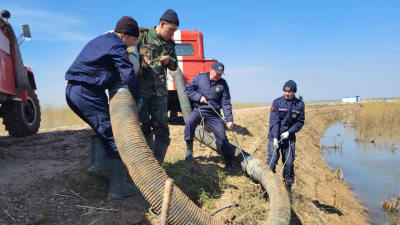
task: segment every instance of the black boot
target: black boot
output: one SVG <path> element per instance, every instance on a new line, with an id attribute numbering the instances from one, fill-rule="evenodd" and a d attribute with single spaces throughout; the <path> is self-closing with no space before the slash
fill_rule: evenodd
<path id="1" fill-rule="evenodd" d="M 235 171 L 232 164 L 231 156 L 229 155 L 224 155 L 225 161 L 225 168 L 228 172 L 233 174 L 234 172 L 235 174 Z"/>
<path id="2" fill-rule="evenodd" d="M 91 138 L 91 165 L 88 170 L 87 172 L 89 176 L 94 176 L 105 179 L 108 179 L 107 168 L 107 158 L 105 149 L 102 141 L 100 137 L 94 134 Z"/>
<path id="3" fill-rule="evenodd" d="M 193 154 L 193 141 L 186 141 L 187 149 L 187 151 L 185 155 L 185 161 L 190 162 L 194 161 Z"/>
<path id="4" fill-rule="evenodd" d="M 160 137 L 158 137 L 156 136 L 154 144 L 154 156 L 158 161 L 160 166 L 162 166 L 168 147 L 170 143 L 170 138 Z"/>
<path id="5" fill-rule="evenodd" d="M 135 194 L 138 190 L 138 188 L 133 184 L 127 183 L 127 169 L 125 165 L 122 161 L 121 159 L 109 159 L 108 168 L 109 175 L 110 181 L 110 187 L 109 191 L 108 196 L 109 197 L 113 199 L 121 199 L 124 197 L 131 196 Z"/>
<path id="6" fill-rule="evenodd" d="M 292 202 L 292 198 L 291 185 L 286 183 L 286 191 L 287 191 L 290 203 Z"/>

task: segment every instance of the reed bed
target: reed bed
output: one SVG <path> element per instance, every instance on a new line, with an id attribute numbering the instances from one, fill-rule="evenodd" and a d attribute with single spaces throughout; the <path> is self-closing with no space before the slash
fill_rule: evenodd
<path id="1" fill-rule="evenodd" d="M 392 139 L 397 137 L 396 136 L 400 134 L 400 99 L 397 99 L 391 102 L 381 101 L 377 102 L 375 101 L 366 103 L 361 105 L 361 110 L 357 111 L 351 122 L 354 127 L 358 130 L 358 135 L 357 139 L 361 141 L 367 141 L 374 142 L 381 137 L 385 136 Z"/>

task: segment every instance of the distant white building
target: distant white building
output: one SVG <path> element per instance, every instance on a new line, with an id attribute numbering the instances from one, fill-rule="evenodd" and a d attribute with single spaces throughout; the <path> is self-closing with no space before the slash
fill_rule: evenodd
<path id="1" fill-rule="evenodd" d="M 352 96 L 348 97 L 342 97 L 342 103 L 357 103 L 361 101 L 360 96 Z"/>

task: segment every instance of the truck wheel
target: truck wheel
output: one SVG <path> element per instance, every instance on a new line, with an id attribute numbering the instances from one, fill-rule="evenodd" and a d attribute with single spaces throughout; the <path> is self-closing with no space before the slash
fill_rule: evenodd
<path id="1" fill-rule="evenodd" d="M 8 100 L 3 103 L 2 102 L 1 111 L 3 119 L 3 123 L 10 136 L 14 136 L 19 137 L 31 135 L 37 133 L 39 129 L 41 120 L 41 115 L 39 101 L 35 92 L 35 91 L 31 89 L 27 91 L 28 97 L 27 101 L 20 101 Z"/>

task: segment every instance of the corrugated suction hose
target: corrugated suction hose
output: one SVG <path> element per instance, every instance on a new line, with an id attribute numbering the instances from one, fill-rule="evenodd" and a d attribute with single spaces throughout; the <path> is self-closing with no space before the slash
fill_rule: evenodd
<path id="1" fill-rule="evenodd" d="M 119 88 L 112 96 L 110 102 L 110 114 L 113 133 L 114 137 L 119 153 L 131 176 L 134 182 L 156 213 L 160 214 L 163 198 L 163 194 L 166 181 L 168 177 L 165 171 L 159 165 L 152 152 L 149 148 L 146 142 L 141 129 L 138 118 L 136 104 L 129 91 L 125 88 Z M 170 224 L 184 225 L 189 224 L 221 224 L 199 208 L 177 187 L 173 191 L 172 203 L 168 220 Z"/>

